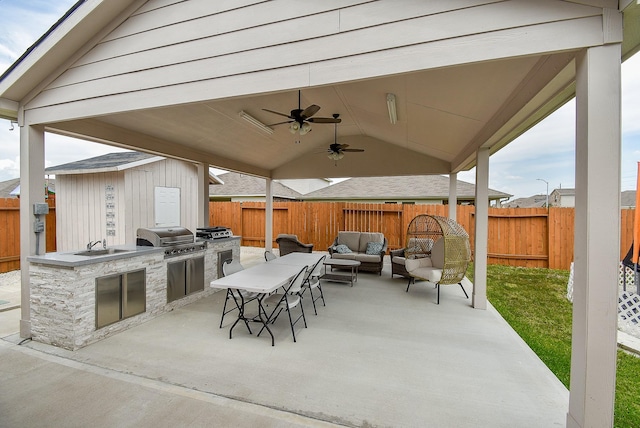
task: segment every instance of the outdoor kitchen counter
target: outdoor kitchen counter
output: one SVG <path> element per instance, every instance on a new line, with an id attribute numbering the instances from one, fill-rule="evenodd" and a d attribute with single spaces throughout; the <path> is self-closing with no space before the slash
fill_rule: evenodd
<path id="1" fill-rule="evenodd" d="M 28 257 L 31 324 L 32 340 L 75 350 L 207 296 L 218 290 L 203 286 L 218 278 L 222 260 L 240 257 L 240 236 L 208 241 L 202 250 L 166 256 L 164 247 L 125 245 L 111 246 L 114 252 L 110 254 L 99 254 L 103 249 L 93 250 L 97 255 L 82 255 L 86 250 L 60 252 Z M 168 300 L 169 266 L 192 259 L 203 260 L 204 269 L 202 281 L 202 288 L 175 300 Z M 140 289 L 140 272 L 143 272 L 142 294 L 130 305 L 129 285 L 137 284 Z M 120 306 L 109 312 L 109 316 L 100 318 L 104 307 L 101 302 L 110 302 Z M 119 292 L 120 296 L 115 298 L 105 298 L 108 285 L 109 295 Z M 140 312 L 131 311 L 132 306 Z"/>
<path id="2" fill-rule="evenodd" d="M 65 252 L 56 252 L 39 255 L 30 256 L 26 259 L 31 263 L 54 266 L 71 268 L 121 259 L 149 255 L 155 253 L 162 253 L 164 250 L 160 247 L 141 246 L 129 245 L 116 245 L 118 246 L 108 247 L 106 251 L 114 251 L 113 253 L 101 254 L 102 249 L 96 249 L 90 251 L 97 255 L 78 255 L 78 253 L 89 253 L 85 250 L 81 250 Z"/>

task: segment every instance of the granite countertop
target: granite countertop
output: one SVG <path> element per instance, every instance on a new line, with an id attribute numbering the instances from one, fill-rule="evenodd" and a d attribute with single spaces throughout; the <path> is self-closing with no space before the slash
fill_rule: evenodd
<path id="1" fill-rule="evenodd" d="M 164 253 L 164 248 L 159 247 L 128 245 L 117 245 L 112 247 L 108 247 L 107 250 L 98 249 L 94 249 L 90 251 L 84 250 L 80 250 L 65 252 L 59 252 L 47 253 L 43 255 L 34 255 L 26 258 L 31 263 L 56 266 L 65 267 L 74 267 L 99 263 L 120 259 L 134 257 L 156 253 Z"/>

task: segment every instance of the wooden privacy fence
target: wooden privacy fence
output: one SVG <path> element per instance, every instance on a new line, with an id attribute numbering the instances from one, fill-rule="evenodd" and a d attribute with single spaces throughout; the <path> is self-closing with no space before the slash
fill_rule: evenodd
<path id="1" fill-rule="evenodd" d="M 292 233 L 297 235 L 302 242 L 313 243 L 316 250 L 324 250 L 330 246 L 340 230 L 351 230 L 381 232 L 387 237 L 390 250 L 404 247 L 405 232 L 409 222 L 418 214 L 426 214 L 448 216 L 448 206 L 443 205 L 403 204 L 380 204 L 333 202 L 274 202 L 273 227 L 274 248 L 276 236 L 280 233 Z M 490 208 L 489 213 L 488 248 L 488 263 L 528 267 L 547 267 L 557 269 L 569 269 L 573 256 L 574 224 L 574 208 L 533 209 L 517 208 Z M 230 227 L 236 235 L 242 236 L 241 244 L 247 246 L 264 247 L 265 215 L 265 202 L 210 202 L 210 224 Z M 0 273 L 20 269 L 19 258 L 19 198 L 0 199 Z M 621 236 L 620 259 L 625 256 L 632 242 L 634 209 L 623 209 L 621 213 Z M 50 213 L 46 216 L 46 252 L 56 250 L 56 225 L 55 198 L 49 198 Z M 470 234 L 472 248 L 474 248 L 475 206 L 457 206 L 457 220 Z"/>
<path id="2" fill-rule="evenodd" d="M 20 269 L 20 200 L 16 198 L 0 198 L 0 273 L 2 273 Z M 46 252 L 56 251 L 56 228 L 55 205 L 55 198 L 51 197 L 47 201 L 49 205 L 49 213 L 46 217 Z M 35 222 L 35 216 L 31 219 Z"/>
<path id="3" fill-rule="evenodd" d="M 390 250 L 404 247 L 405 232 L 409 222 L 417 215 L 424 214 L 448 216 L 448 206 L 442 205 L 404 204 L 381 204 L 330 202 L 274 202 L 273 227 L 273 244 L 276 248 L 275 238 L 280 233 L 295 233 L 302 242 L 313 243 L 316 250 L 324 250 L 330 246 L 340 230 L 351 230 L 381 232 L 388 238 Z M 568 269 L 573 259 L 574 224 L 574 208 L 568 208 L 510 208 L 490 208 L 489 213 L 488 248 L 488 263 L 528 267 L 547 267 L 555 269 Z M 260 202 L 211 202 L 210 207 L 210 224 L 230 227 L 236 235 L 242 236 L 242 245 L 264 247 L 265 204 Z M 626 254 L 632 241 L 633 218 L 634 210 L 621 210 L 621 258 Z M 457 220 L 470 234 L 472 249 L 474 248 L 475 206 L 457 206 Z"/>

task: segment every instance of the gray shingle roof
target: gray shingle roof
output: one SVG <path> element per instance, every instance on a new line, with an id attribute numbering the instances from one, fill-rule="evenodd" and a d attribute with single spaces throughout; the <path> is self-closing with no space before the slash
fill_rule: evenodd
<path id="1" fill-rule="evenodd" d="M 569 195 L 567 196 L 575 195 L 575 189 L 573 188 L 557 188 L 552 191 L 552 193 L 555 192 L 562 196 Z"/>
<path id="2" fill-rule="evenodd" d="M 502 205 L 506 208 L 541 208 L 546 206 L 546 195 L 536 195 L 529 197 L 519 198 Z"/>
<path id="3" fill-rule="evenodd" d="M 248 196 L 265 196 L 266 192 L 266 180 L 258 177 L 231 172 L 217 175 L 225 183 L 222 185 L 209 186 L 209 194 L 212 196 L 227 196 L 231 197 Z M 302 194 L 276 181 L 272 181 L 272 193 L 274 197 L 293 199 L 299 199 Z"/>
<path id="4" fill-rule="evenodd" d="M 10 194 L 13 190 L 19 187 L 20 183 L 20 178 L 11 179 L 6 181 L 0 182 L 0 198 L 12 198 L 16 196 Z M 48 179 L 46 182 L 50 193 L 55 193 L 55 179 Z M 19 188 L 18 193 L 19 195 Z"/>
<path id="5" fill-rule="evenodd" d="M 621 206 L 624 207 L 635 207 L 636 197 L 636 191 L 631 190 L 629 191 L 623 191 L 621 194 Z"/>
<path id="6" fill-rule="evenodd" d="M 20 178 L 14 178 L 16 179 L 11 179 L 6 181 L 0 182 L 0 198 L 9 198 L 14 196 L 10 195 L 10 194 L 20 183 Z"/>
<path id="7" fill-rule="evenodd" d="M 325 199 L 378 199 L 382 200 L 415 199 L 449 199 L 449 177 L 438 175 L 419 175 L 421 176 L 379 177 L 364 177 L 352 178 L 316 191 L 304 195 L 304 200 Z M 457 180 L 457 198 L 462 199 L 475 199 L 475 184 Z M 507 198 L 513 196 L 489 188 L 489 199 L 495 199 Z"/>
<path id="8" fill-rule="evenodd" d="M 59 174 L 73 172 L 89 172 L 93 170 L 98 170 L 113 169 L 131 163 L 155 157 L 155 155 L 139 152 L 132 151 L 130 152 L 123 152 L 111 153 L 91 158 L 78 161 L 50 167 L 45 169 L 45 172 L 53 174 Z"/>

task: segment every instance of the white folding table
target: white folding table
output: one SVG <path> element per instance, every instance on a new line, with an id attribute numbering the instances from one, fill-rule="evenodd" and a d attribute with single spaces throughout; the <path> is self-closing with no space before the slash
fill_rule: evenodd
<path id="1" fill-rule="evenodd" d="M 267 262 L 267 264 L 282 264 L 295 265 L 300 267 L 305 266 L 311 267 L 315 265 L 324 255 L 320 253 L 307 253 L 294 252 L 286 254 L 286 255 Z"/>
<path id="2" fill-rule="evenodd" d="M 210 283 L 211 288 L 218 288 L 244 290 L 250 292 L 256 292 L 261 294 L 257 300 L 259 307 L 257 316 L 252 318 L 247 318 L 244 313 L 244 307 L 240 308 L 238 317 L 230 329 L 229 336 L 231 339 L 233 329 L 241 320 L 248 324 L 249 321 L 260 322 L 267 330 L 272 338 L 272 347 L 275 343 L 273 334 L 268 326 L 269 318 L 264 319 L 263 314 L 267 313 L 262 304 L 263 299 L 270 293 L 282 286 L 286 286 L 289 282 L 302 268 L 307 266 L 307 264 L 298 265 L 298 264 L 275 263 L 271 262 L 259 264 L 224 277 L 215 280 Z"/>

